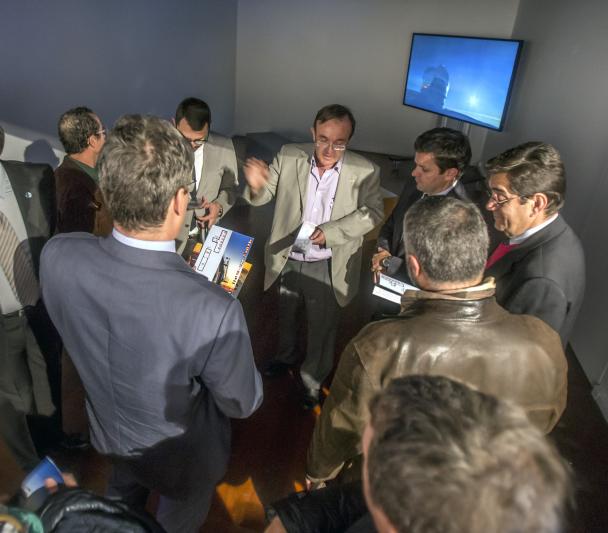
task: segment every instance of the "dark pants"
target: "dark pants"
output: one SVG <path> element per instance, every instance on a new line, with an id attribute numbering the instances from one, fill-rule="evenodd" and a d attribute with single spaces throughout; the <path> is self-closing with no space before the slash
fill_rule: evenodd
<path id="1" fill-rule="evenodd" d="M 39 461 L 27 423 L 26 415 L 35 414 L 50 415 L 54 409 L 51 401 L 44 357 L 23 312 L 0 316 L 0 434 L 21 468 L 27 471 L 32 469 Z"/>
<path id="2" fill-rule="evenodd" d="M 298 355 L 297 348 L 297 320 L 298 310 L 303 306 L 305 310 L 307 323 L 307 338 L 306 355 L 300 369 L 301 377 L 305 387 L 310 391 L 317 392 L 331 371 L 333 365 L 337 324 L 339 316 L 339 307 L 335 298 L 331 281 L 330 260 L 307 262 L 288 260 L 281 274 L 279 292 L 279 346 L 277 359 L 288 364 L 295 364 Z"/>
<path id="3" fill-rule="evenodd" d="M 160 495 L 156 519 L 168 533 L 195 533 L 199 531 L 207 515 L 215 488 L 213 483 L 202 484 L 184 499 L 173 499 Z M 119 498 L 133 508 L 139 511 L 144 511 L 149 494 L 151 489 L 141 484 L 128 466 L 119 460 L 112 460 L 112 469 L 106 495 L 112 498 Z"/>

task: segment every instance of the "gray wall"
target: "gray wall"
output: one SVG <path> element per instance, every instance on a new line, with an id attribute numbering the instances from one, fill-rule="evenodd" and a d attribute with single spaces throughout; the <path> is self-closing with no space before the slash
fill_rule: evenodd
<path id="1" fill-rule="evenodd" d="M 237 0 L 106 0 L 94 2 L 75 0 L 36 1 L 32 0 L 3 0 L 0 4 L 0 121 L 54 136 L 59 115 L 73 105 L 87 105 L 95 110 L 108 126 L 124 113 L 152 113 L 168 118 L 172 117 L 177 104 L 184 96 L 197 95 L 206 100 L 212 108 L 214 129 L 232 134 L 234 120 Z"/>
<path id="2" fill-rule="evenodd" d="M 411 153 L 413 142 L 417 134 L 436 125 L 435 115 L 401 105 L 412 32 L 421 32 L 481 35 L 491 37 L 510 37 L 520 0 L 346 0 L 297 2 L 280 0 L 239 0 L 238 12 L 236 129 L 239 133 L 274 130 L 293 138 L 309 138 L 308 131 L 315 113 L 322 105 L 337 102 L 350 106 L 358 121 L 358 130 L 352 144 L 358 148 L 388 153 Z M 476 146 L 483 142 L 485 131 L 475 131 L 474 135 L 481 139 Z"/>
<path id="3" fill-rule="evenodd" d="M 506 148 L 528 140 L 542 140 L 554 144 L 562 154 L 568 174 L 568 192 L 564 215 L 582 239 L 587 259 L 587 288 L 584 305 L 572 339 L 572 345 L 591 382 L 598 383 L 608 360 L 608 282 L 608 247 L 605 240 L 608 222 L 608 107 L 605 102 L 608 95 L 608 3 L 602 0 L 589 0 L 577 3 L 566 0 L 523 0 L 520 5 L 512 37 L 526 40 L 518 84 L 515 88 L 507 132 L 503 134 L 488 133 L 484 156 L 489 157 Z"/>

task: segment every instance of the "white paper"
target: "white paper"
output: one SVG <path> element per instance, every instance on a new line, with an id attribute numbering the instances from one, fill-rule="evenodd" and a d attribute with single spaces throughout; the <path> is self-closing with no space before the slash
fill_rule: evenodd
<path id="1" fill-rule="evenodd" d="M 385 289 L 381 287 L 376 285 L 373 290 L 372 294 L 378 296 L 395 303 L 400 305 L 401 300 L 401 296 L 398 294 Z"/>
<path id="2" fill-rule="evenodd" d="M 388 276 L 384 274 L 380 273 L 378 283 L 379 286 L 394 292 L 401 295 L 407 290 L 420 290 L 414 286 Z"/>
<path id="3" fill-rule="evenodd" d="M 312 245 L 310 238 L 317 226 L 309 222 L 303 222 L 302 226 L 301 226 L 292 248 L 292 251 L 304 254 L 305 255 L 309 253 Z"/>

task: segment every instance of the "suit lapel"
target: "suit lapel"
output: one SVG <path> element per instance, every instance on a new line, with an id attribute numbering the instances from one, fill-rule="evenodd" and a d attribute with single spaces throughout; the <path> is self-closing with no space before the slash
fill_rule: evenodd
<path id="1" fill-rule="evenodd" d="M 8 176 L 22 216 L 26 231 L 28 236 L 42 236 L 50 237 L 51 229 L 48 222 L 52 220 L 51 214 L 46 208 L 49 202 L 48 194 L 52 192 L 47 189 L 50 184 L 46 183 L 46 177 L 43 177 L 43 168 L 29 169 L 23 164 L 12 165 L 7 162 L 2 162 Z"/>
<path id="2" fill-rule="evenodd" d="M 359 174 L 356 167 L 350 165 L 350 153 L 347 151 L 344 156 L 334 199 L 334 203 L 331 214 L 330 220 L 335 220 L 341 218 L 345 215 L 345 206 L 352 206 L 352 195 L 356 188 L 355 184 L 359 177 Z"/>
<path id="3" fill-rule="evenodd" d="M 566 226 L 564 221 L 560 215 L 558 218 L 540 231 L 530 237 L 518 246 L 506 254 L 493 265 L 487 272 L 498 280 L 511 270 L 513 265 L 518 262 L 528 254 L 531 250 L 551 240 L 565 230 Z"/>
<path id="4" fill-rule="evenodd" d="M 312 150 L 309 154 L 308 150 L 303 149 L 303 153 L 302 156 L 297 158 L 296 163 L 296 173 L 298 186 L 300 194 L 300 202 L 301 214 L 303 215 L 306 202 L 308 183 L 311 168 Z"/>

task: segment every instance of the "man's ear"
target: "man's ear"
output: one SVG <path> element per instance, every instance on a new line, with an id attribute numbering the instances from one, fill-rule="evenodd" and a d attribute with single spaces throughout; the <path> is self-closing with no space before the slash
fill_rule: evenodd
<path id="1" fill-rule="evenodd" d="M 415 282 L 420 276 L 421 272 L 421 267 L 417 257 L 411 254 L 407 254 L 406 259 L 408 270 L 410 274 L 414 279 L 411 280 Z"/>
<path id="2" fill-rule="evenodd" d="M 535 215 L 542 212 L 544 212 L 549 202 L 547 195 L 543 193 L 536 193 L 530 198 L 533 203 L 532 215 L 533 214 Z"/>
<path id="3" fill-rule="evenodd" d="M 446 170 L 445 174 L 449 177 L 452 182 L 456 181 L 458 179 L 459 175 L 459 171 L 457 168 L 453 167 Z"/>
<path id="4" fill-rule="evenodd" d="M 184 190 L 180 188 L 172 198 L 169 207 L 169 209 L 173 211 L 177 216 L 181 216 L 187 209 L 188 201 L 189 199 L 189 195 L 185 195 L 181 192 Z"/>

